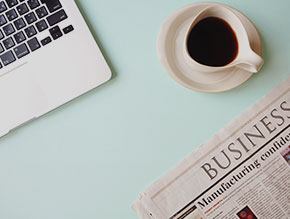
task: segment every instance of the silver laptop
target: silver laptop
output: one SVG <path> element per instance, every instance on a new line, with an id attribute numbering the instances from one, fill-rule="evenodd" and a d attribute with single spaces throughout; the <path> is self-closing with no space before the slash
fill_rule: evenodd
<path id="1" fill-rule="evenodd" d="M 0 0 L 0 137 L 8 133 L 12 130 L 54 109 L 111 79 L 111 72 L 75 3 L 74 0 Z"/>

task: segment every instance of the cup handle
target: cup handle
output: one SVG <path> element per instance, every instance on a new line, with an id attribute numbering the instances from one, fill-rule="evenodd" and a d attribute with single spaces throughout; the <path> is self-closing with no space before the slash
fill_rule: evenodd
<path id="1" fill-rule="evenodd" d="M 236 66 L 237 67 L 245 70 L 249 72 L 255 73 L 259 71 L 261 68 L 264 62 L 264 61 L 261 56 L 260 56 L 251 50 L 250 54 L 243 58 Z"/>

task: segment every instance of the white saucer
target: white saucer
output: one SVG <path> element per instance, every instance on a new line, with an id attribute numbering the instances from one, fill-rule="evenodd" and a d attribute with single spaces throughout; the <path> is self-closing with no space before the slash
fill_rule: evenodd
<path id="1" fill-rule="evenodd" d="M 195 91 L 204 92 L 223 92 L 234 88 L 249 80 L 254 73 L 237 68 L 233 68 L 223 72 L 215 73 L 194 72 L 186 63 L 182 57 L 183 45 L 183 41 L 192 22 L 196 14 L 205 8 L 211 5 L 221 5 L 216 3 L 193 3 L 175 12 L 163 23 L 158 39 L 158 55 L 161 63 L 165 68 L 171 77 L 184 86 Z M 222 5 L 229 9 L 239 17 L 244 25 L 249 37 L 251 47 L 258 55 L 262 56 L 262 43 L 258 31 L 250 20 L 244 15 L 238 11 L 228 6 Z"/>

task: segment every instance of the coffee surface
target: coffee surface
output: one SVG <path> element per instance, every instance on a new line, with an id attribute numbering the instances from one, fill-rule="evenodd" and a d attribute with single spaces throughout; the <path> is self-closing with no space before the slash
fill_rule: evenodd
<path id="1" fill-rule="evenodd" d="M 201 64 L 214 67 L 219 67 L 224 66 L 232 62 L 236 57 L 238 53 L 238 42 L 235 33 L 227 22 L 222 19 L 215 17 L 208 17 L 198 22 L 193 28 L 190 33 L 188 37 L 187 44 L 187 48 L 190 55 L 195 61 Z"/>

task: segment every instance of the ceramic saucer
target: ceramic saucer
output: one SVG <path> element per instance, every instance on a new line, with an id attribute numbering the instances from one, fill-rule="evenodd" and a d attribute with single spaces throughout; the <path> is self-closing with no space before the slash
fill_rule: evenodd
<path id="1" fill-rule="evenodd" d="M 234 88 L 249 80 L 254 73 L 235 67 L 222 72 L 210 73 L 199 72 L 192 70 L 184 60 L 182 54 L 184 47 L 183 41 L 192 22 L 194 17 L 202 10 L 211 5 L 220 5 L 216 3 L 194 3 L 183 8 L 173 13 L 163 24 L 159 35 L 157 48 L 160 61 L 171 77 L 184 86 L 195 91 L 202 92 L 223 92 Z M 262 43 L 258 31 L 250 20 L 240 12 L 226 5 L 222 5 L 222 6 L 227 8 L 237 15 L 241 20 L 247 32 L 252 50 L 261 56 L 262 54 Z"/>

